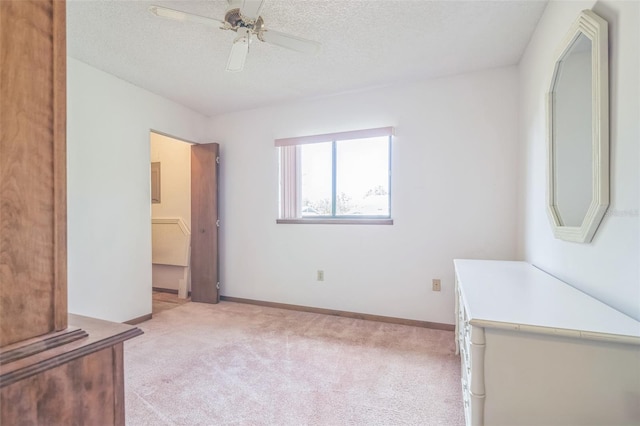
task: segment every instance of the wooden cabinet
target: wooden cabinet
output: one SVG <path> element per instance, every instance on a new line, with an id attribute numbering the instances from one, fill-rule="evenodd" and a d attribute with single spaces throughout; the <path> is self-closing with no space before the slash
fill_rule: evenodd
<path id="1" fill-rule="evenodd" d="M 623 425 L 640 424 L 640 323 L 536 268 L 523 262 L 468 260 L 455 260 L 456 280 L 456 344 L 461 360 L 463 401 L 467 425 L 575 425 L 594 424 Z"/>
<path id="2" fill-rule="evenodd" d="M 0 259 L 0 347 L 35 336 L 65 329 L 67 325 L 66 260 L 66 176 L 65 108 L 66 102 L 65 3 L 56 1 L 13 1 L 0 1 Z"/>
<path id="3" fill-rule="evenodd" d="M 67 313 L 66 190 L 66 69 L 65 2 L 60 0 L 0 0 L 0 425 L 124 424 L 123 341 L 142 333 L 138 328 L 71 315 Z"/>
<path id="4" fill-rule="evenodd" d="M 50 334 L 6 347 L 0 353 L 0 425 L 125 425 L 124 403 L 123 350 L 123 341 L 141 334 L 140 330 L 130 326 L 69 314 L 69 323 L 73 324 L 62 332 Z"/>

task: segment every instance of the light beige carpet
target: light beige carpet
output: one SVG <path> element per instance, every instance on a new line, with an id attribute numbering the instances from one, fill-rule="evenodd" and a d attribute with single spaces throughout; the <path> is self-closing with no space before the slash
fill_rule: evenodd
<path id="1" fill-rule="evenodd" d="M 128 425 L 458 425 L 464 424 L 460 385 L 459 358 L 454 355 L 454 338 L 451 332 L 277 309 L 229 302 L 211 305 L 192 302 L 160 313 L 140 326 L 146 334 L 125 343 L 126 417 Z"/>
<path id="2" fill-rule="evenodd" d="M 159 291 L 153 291 L 152 296 L 152 313 L 154 316 L 159 313 L 163 311 L 175 308 L 186 303 L 190 303 L 190 298 L 180 299 L 177 294 Z"/>

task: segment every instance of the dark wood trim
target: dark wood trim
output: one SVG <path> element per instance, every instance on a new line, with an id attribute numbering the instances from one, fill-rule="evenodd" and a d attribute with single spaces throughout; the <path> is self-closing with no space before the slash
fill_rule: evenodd
<path id="1" fill-rule="evenodd" d="M 191 284 L 191 298 L 193 302 L 214 303 L 219 302 L 219 209 L 218 194 L 219 170 L 218 163 L 220 151 L 217 143 L 191 145 L 191 253 L 190 262 Z"/>
<path id="2" fill-rule="evenodd" d="M 168 293 L 177 295 L 179 294 L 179 290 L 173 289 L 168 289 L 156 287 L 152 287 L 152 291 L 164 293 Z M 187 296 L 190 297 L 191 295 L 191 291 L 188 291 L 188 292 Z"/>
<path id="3" fill-rule="evenodd" d="M 176 294 L 176 295 L 180 293 L 179 292 L 177 289 L 169 289 L 156 287 L 152 287 L 152 291 L 165 293 Z"/>
<path id="4" fill-rule="evenodd" d="M 66 329 L 68 325 L 67 284 L 67 203 L 66 190 L 67 186 L 66 177 L 66 98 L 67 94 L 66 85 L 66 3 L 62 1 L 52 1 L 53 24 L 52 51 L 53 71 L 52 79 L 53 95 L 53 195 L 53 236 L 54 240 L 53 259 L 54 266 L 53 287 L 53 327 L 55 331 L 61 331 Z"/>
<path id="5" fill-rule="evenodd" d="M 150 313 L 145 315 L 123 322 L 123 324 L 132 325 L 136 325 L 149 320 L 152 319 L 152 313 Z"/>
<path id="6" fill-rule="evenodd" d="M 85 331 L 74 327 L 70 327 L 61 332 L 54 333 L 23 341 L 0 350 L 0 365 L 4 365 L 32 355 L 64 345 L 88 336 Z"/>
<path id="7" fill-rule="evenodd" d="M 0 389 L 63 364 L 113 346 L 144 333 L 140 329 L 128 325 L 116 323 L 70 314 L 68 322 L 79 328 L 87 331 L 87 337 L 17 360 L 2 366 L 0 373 Z"/>
<path id="8" fill-rule="evenodd" d="M 220 296 L 220 300 L 232 302 L 249 304 L 268 307 L 320 314 L 330 315 L 343 317 L 396 324 L 449 331 L 454 331 L 455 325 L 449 324 L 439 323 L 399 318 L 352 312 L 296 305 L 256 300 L 225 296 Z"/>
<path id="9" fill-rule="evenodd" d="M 323 219 L 309 219 L 306 218 L 302 219 L 277 219 L 276 224 L 320 224 L 343 225 L 393 225 L 393 219 L 360 219 L 356 218 L 330 219 L 329 218 Z"/>
<path id="10" fill-rule="evenodd" d="M 125 425 L 124 377 L 124 346 L 122 342 L 115 345 L 111 348 L 113 365 L 113 385 L 114 393 L 113 397 L 114 401 L 114 417 L 116 425 Z"/>
<path id="11" fill-rule="evenodd" d="M 175 294 L 175 295 L 179 294 L 179 290 L 175 289 L 169 289 L 156 287 L 152 287 L 152 291 L 155 292 L 167 293 L 171 294 Z"/>

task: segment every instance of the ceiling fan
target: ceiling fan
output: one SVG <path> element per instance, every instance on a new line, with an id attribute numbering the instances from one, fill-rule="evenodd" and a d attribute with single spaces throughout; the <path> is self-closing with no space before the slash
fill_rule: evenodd
<path id="1" fill-rule="evenodd" d="M 228 0 L 229 5 L 225 14 L 224 21 L 159 6 L 150 6 L 149 11 L 156 16 L 181 21 L 188 21 L 216 27 L 220 29 L 235 31 L 237 35 L 233 42 L 231 51 L 228 60 L 226 70 L 232 72 L 242 71 L 249 50 L 249 46 L 255 37 L 261 41 L 303 53 L 312 54 L 318 54 L 321 46 L 319 42 L 306 39 L 265 28 L 263 19 L 260 14 L 266 0 Z"/>

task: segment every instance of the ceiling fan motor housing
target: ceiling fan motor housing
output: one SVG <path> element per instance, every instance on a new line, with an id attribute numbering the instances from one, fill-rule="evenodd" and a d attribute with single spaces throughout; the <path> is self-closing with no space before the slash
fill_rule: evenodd
<path id="1" fill-rule="evenodd" d="M 231 27 L 234 31 L 238 28 L 246 28 L 250 29 L 253 33 L 257 33 L 261 31 L 264 27 L 264 22 L 262 17 L 258 17 L 258 18 L 254 23 L 245 21 L 240 13 L 240 9 L 237 8 L 228 10 L 225 15 L 225 20 Z"/>
<path id="2" fill-rule="evenodd" d="M 241 0 L 229 0 L 229 6 L 225 14 L 225 22 L 229 24 L 232 30 L 237 31 L 238 28 L 248 28 L 253 33 L 259 33 L 264 27 L 264 22 L 262 17 L 260 16 L 254 21 L 243 16 L 240 11 L 243 1 Z"/>

